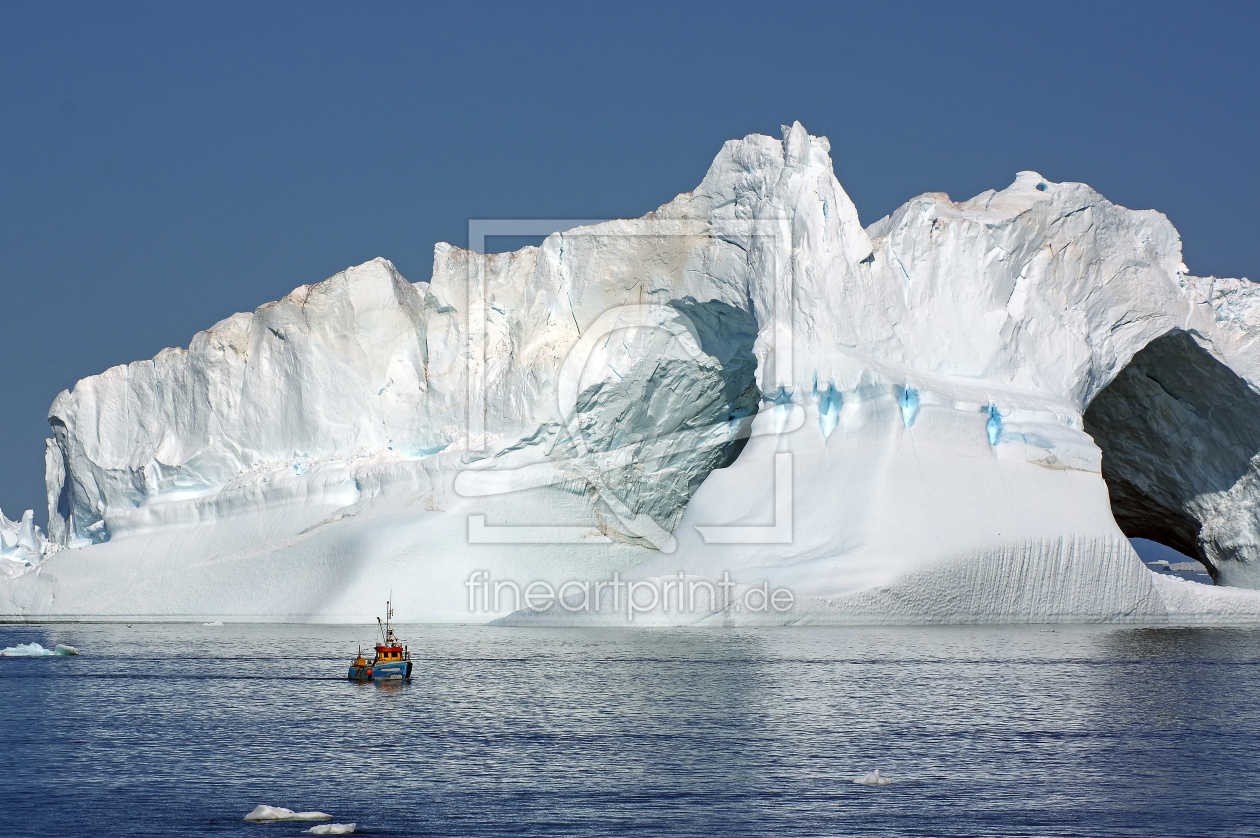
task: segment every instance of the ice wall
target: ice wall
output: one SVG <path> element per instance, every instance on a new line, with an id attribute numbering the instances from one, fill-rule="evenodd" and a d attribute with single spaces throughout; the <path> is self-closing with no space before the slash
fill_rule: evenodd
<path id="1" fill-rule="evenodd" d="M 1162 214 L 1118 208 L 1087 187 L 1020 172 L 1012 186 L 958 203 L 941 194 L 924 194 L 866 229 L 832 171 L 828 142 L 793 124 L 779 140 L 757 135 L 725 144 L 700 186 L 641 219 L 609 222 L 549 236 L 541 247 L 487 257 L 439 243 L 430 282 L 409 283 L 380 258 L 218 324 L 181 348 L 83 380 L 53 403 L 48 461 L 49 535 L 61 550 L 0 587 L 0 613 L 12 615 L 124 615 L 351 620 L 370 618 L 391 585 L 406 620 L 618 621 L 619 617 L 509 602 L 479 610 L 467 581 L 474 572 L 513 582 L 693 577 L 790 588 L 795 604 L 785 611 L 656 613 L 657 622 L 1029 621 L 1260 618 L 1260 594 L 1171 589 L 1143 568 L 1123 537 L 1162 522 L 1233 584 L 1252 585 L 1251 461 L 1258 451 L 1249 409 L 1259 375 L 1249 283 L 1190 277 L 1175 230 Z M 1150 412 L 1151 366 L 1172 369 L 1188 389 Z M 1161 469 L 1160 447 L 1176 441 L 1189 465 Z M 1177 417 L 1208 414 L 1226 393 L 1234 411 L 1187 425 Z"/>

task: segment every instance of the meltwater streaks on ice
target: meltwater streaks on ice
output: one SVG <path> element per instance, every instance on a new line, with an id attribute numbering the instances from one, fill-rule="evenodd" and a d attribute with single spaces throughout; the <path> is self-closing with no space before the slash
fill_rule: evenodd
<path id="1" fill-rule="evenodd" d="M 820 392 L 816 373 L 815 372 L 813 394 L 817 404 L 821 432 L 825 439 L 829 437 L 838 424 L 840 411 L 843 405 L 842 397 L 835 387 L 834 381 L 829 382 L 825 390 Z"/>
<path id="2" fill-rule="evenodd" d="M 920 409 L 920 396 L 919 391 L 906 385 L 898 388 L 898 400 L 904 425 L 908 428 L 914 424 Z"/>
<path id="3" fill-rule="evenodd" d="M 996 446 L 1001 434 L 1002 424 L 1000 415 L 995 405 L 990 404 L 986 410 L 988 417 L 986 425 L 989 442 L 990 446 Z"/>
<path id="4" fill-rule="evenodd" d="M 780 386 L 778 390 L 771 396 L 762 397 L 765 401 L 773 405 L 773 425 L 775 434 L 781 434 L 788 430 L 794 408 L 792 394 L 785 386 Z"/>

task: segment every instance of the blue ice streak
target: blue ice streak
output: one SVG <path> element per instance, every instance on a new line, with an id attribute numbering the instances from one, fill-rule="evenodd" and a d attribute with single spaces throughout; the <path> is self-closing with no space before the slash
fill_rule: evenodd
<path id="1" fill-rule="evenodd" d="M 990 404 L 987 410 L 988 415 L 987 426 L 988 439 L 991 446 L 996 446 L 1001 433 L 1002 424 L 1000 415 L 995 405 Z"/>
<path id="2" fill-rule="evenodd" d="M 899 392 L 898 399 L 901 409 L 903 420 L 906 427 L 912 426 L 918 414 L 920 405 L 920 398 L 918 390 L 908 387 L 902 387 Z"/>
<path id="3" fill-rule="evenodd" d="M 825 438 L 827 438 L 837 425 L 839 413 L 843 403 L 843 399 L 835 387 L 834 382 L 830 382 L 826 390 L 817 395 L 820 427 Z"/>

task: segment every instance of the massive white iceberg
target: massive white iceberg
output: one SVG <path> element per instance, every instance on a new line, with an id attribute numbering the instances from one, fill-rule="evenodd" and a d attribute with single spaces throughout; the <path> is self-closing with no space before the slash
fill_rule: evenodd
<path id="1" fill-rule="evenodd" d="M 1087 187 L 1021 172 L 1010 187 L 957 203 L 940 193 L 922 195 L 866 229 L 832 171 L 828 143 L 793 124 L 779 141 L 759 134 L 726 144 L 699 187 L 642 218 L 578 227 L 511 254 L 485 255 L 438 244 L 430 281 L 411 284 L 380 258 L 196 334 L 190 345 L 83 380 L 53 403 L 47 453 L 49 537 L 2 523 L 3 551 L 16 551 L 0 587 L 0 615 L 11 618 L 137 617 L 357 621 L 373 617 L 391 588 L 400 618 L 410 621 L 681 624 L 908 622 L 1231 621 L 1260 619 L 1260 410 L 1260 293 L 1247 281 L 1191 277 L 1174 228 L 1159 212 L 1121 209 Z M 1149 537 L 1202 559 L 1221 586 L 1194 584 L 1148 572 L 1125 537 Z"/>

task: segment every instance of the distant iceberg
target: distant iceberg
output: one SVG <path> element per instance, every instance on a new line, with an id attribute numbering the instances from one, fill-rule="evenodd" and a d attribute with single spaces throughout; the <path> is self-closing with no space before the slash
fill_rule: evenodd
<path id="1" fill-rule="evenodd" d="M 58 643 L 53 650 L 45 649 L 41 644 L 33 642 L 28 644 L 22 644 L 0 650 L 0 656 L 9 657 L 35 657 L 58 656 L 74 656 L 80 654 L 76 648 Z"/>
<path id="2" fill-rule="evenodd" d="M 855 784 L 871 786 L 881 786 L 890 784 L 894 781 L 882 775 L 880 768 L 875 770 L 853 780 Z"/>
<path id="3" fill-rule="evenodd" d="M 1191 275 L 1176 230 L 1160 212 L 1120 208 L 1087 186 L 1020 171 L 1010 186 L 962 201 L 928 192 L 865 228 L 833 172 L 829 143 L 794 123 L 777 139 L 756 134 L 725 144 L 699 186 L 640 219 L 611 221 L 552 234 L 539 246 L 490 256 L 438 243 L 431 276 L 413 284 L 379 258 L 196 333 L 188 346 L 88 377 L 53 401 L 46 454 L 49 531 L 0 518 L 0 617 L 370 621 L 392 586 L 400 620 L 439 622 L 773 625 L 872 623 L 1260 622 L 1260 285 Z M 1145 568 L 1127 538 L 1151 537 L 1203 563 L 1217 585 L 1188 585 Z"/>
<path id="4" fill-rule="evenodd" d="M 259 805 L 244 817 L 244 821 L 257 822 L 300 821 L 329 820 L 334 816 L 318 811 L 297 812 L 283 807 L 275 807 L 264 805 Z"/>

